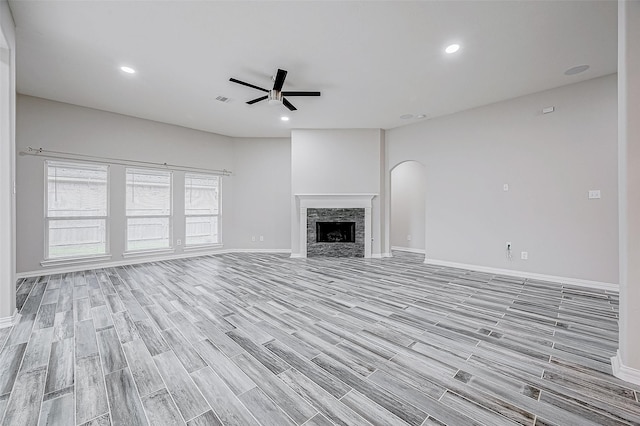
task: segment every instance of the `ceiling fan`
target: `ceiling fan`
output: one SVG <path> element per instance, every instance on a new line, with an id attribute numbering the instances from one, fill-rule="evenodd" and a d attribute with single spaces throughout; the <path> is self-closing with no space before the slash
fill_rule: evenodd
<path id="1" fill-rule="evenodd" d="M 273 88 L 270 90 L 259 87 L 255 85 L 238 80 L 234 78 L 230 78 L 230 81 L 242 85 L 256 89 L 268 93 L 267 95 L 245 102 L 248 104 L 253 104 L 267 99 L 269 104 L 284 104 L 291 112 L 298 109 L 286 99 L 285 96 L 289 97 L 294 96 L 319 96 L 322 94 L 317 91 L 282 91 L 283 85 L 287 74 L 287 70 L 278 69 L 277 74 L 273 77 L 274 83 Z"/>

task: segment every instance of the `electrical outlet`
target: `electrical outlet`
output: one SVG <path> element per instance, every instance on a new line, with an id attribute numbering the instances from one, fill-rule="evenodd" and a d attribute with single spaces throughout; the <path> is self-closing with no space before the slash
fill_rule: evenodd
<path id="1" fill-rule="evenodd" d="M 176 243 L 179 247 L 182 243 L 181 239 L 177 239 L 176 242 Z"/>
<path id="2" fill-rule="evenodd" d="M 407 235 L 407 241 L 411 241 L 412 239 L 411 235 Z"/>
<path id="3" fill-rule="evenodd" d="M 259 241 L 262 242 L 264 241 L 264 236 L 261 235 L 259 238 Z"/>
<path id="4" fill-rule="evenodd" d="M 256 237 L 254 236 L 252 236 L 251 239 L 252 242 L 255 242 L 256 241 Z"/>
<path id="5" fill-rule="evenodd" d="M 601 197 L 600 190 L 589 190 L 588 193 L 588 198 L 591 199 L 600 199 Z"/>
<path id="6" fill-rule="evenodd" d="M 509 191 L 509 184 L 505 184 L 507 183 L 503 184 L 503 191 Z"/>
<path id="7" fill-rule="evenodd" d="M 521 254 L 521 260 L 528 260 L 528 252 L 524 251 L 522 251 Z"/>

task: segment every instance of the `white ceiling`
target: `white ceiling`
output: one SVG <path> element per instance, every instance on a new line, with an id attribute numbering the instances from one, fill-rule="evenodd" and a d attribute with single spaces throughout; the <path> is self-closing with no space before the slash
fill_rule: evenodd
<path id="1" fill-rule="evenodd" d="M 617 1 L 290 1 L 42 1 L 14 0 L 9 2 L 17 27 L 17 55 L 18 89 L 21 93 L 232 136 L 289 136 L 291 128 L 392 128 L 418 121 L 399 119 L 402 114 L 426 114 L 430 118 L 616 72 L 617 62 Z M 279 67 L 289 71 L 283 90 L 321 90 L 321 98 L 289 98 L 299 110 L 291 113 L 283 106 L 270 106 L 264 101 L 251 106 L 244 103 L 264 93 L 229 82 L 230 76 L 264 87 L 272 87 L 271 77 Z M 579 64 L 590 64 L 589 71 L 573 76 L 564 75 L 565 70 Z M 462 45 L 458 54 L 446 55 L 443 48 L 455 42 Z M 127 64 L 139 71 L 133 76 L 123 74 L 118 67 Z M 231 98 L 229 104 L 214 100 L 219 95 Z M 288 114 L 292 119 L 285 123 L 278 118 Z"/>

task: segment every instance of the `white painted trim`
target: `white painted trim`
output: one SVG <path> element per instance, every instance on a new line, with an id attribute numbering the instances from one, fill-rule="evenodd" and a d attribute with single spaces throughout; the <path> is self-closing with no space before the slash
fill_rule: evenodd
<path id="1" fill-rule="evenodd" d="M 100 262 L 108 260 L 112 258 L 111 254 L 106 254 L 102 255 L 99 255 L 83 257 L 71 258 L 47 259 L 40 262 L 40 265 L 43 267 L 48 268 L 56 266 L 60 267 L 96 262 Z"/>
<path id="2" fill-rule="evenodd" d="M 521 278 L 526 278 L 559 283 L 569 285 L 592 288 L 611 291 L 619 292 L 619 285 L 611 283 L 586 280 L 574 278 L 548 275 L 521 271 L 510 270 L 490 267 L 446 261 L 425 258 L 424 263 L 433 265 L 442 266 L 465 269 L 499 275 L 504 275 Z"/>
<path id="3" fill-rule="evenodd" d="M 145 257 L 151 255 L 151 256 L 156 255 L 170 255 L 175 253 L 175 248 L 171 248 L 151 250 L 126 251 L 122 254 L 122 258 L 126 258 Z"/>
<path id="4" fill-rule="evenodd" d="M 392 252 L 394 250 L 400 251 L 413 253 L 425 255 L 425 250 L 423 249 L 411 248 L 407 247 L 393 246 L 391 248 Z"/>
<path id="5" fill-rule="evenodd" d="M 157 256 L 141 258 L 131 258 L 127 260 L 106 262 L 91 264 L 84 263 L 80 264 L 68 265 L 64 267 L 56 268 L 49 268 L 41 270 L 23 272 L 16 274 L 16 279 L 56 274 L 65 273 L 95 269 L 115 267 L 127 265 L 138 264 L 161 261 L 189 258 L 193 258 L 218 254 L 237 253 L 249 253 L 253 252 L 260 253 L 291 253 L 291 249 L 223 249 L 219 250 L 214 250 L 176 254 L 165 256 Z"/>
<path id="6" fill-rule="evenodd" d="M 391 258 L 393 257 L 392 253 L 383 253 L 382 256 L 384 258 Z"/>
<path id="7" fill-rule="evenodd" d="M 620 351 L 618 350 L 615 357 L 611 357 L 611 361 L 613 373 L 614 376 L 622 380 L 638 385 L 640 385 L 640 370 L 633 368 L 627 366 L 623 364 L 620 354 Z"/>
<path id="8" fill-rule="evenodd" d="M 225 252 L 228 253 L 276 253 L 291 254 L 291 249 L 230 249 Z"/>
<path id="9" fill-rule="evenodd" d="M 304 256 L 300 253 L 291 253 L 290 259 L 291 258 L 303 258 L 307 256 Z"/>
<path id="10" fill-rule="evenodd" d="M 369 257 L 372 258 L 377 259 L 381 259 L 383 257 L 382 254 L 378 253 L 374 254 L 373 254 Z"/>
<path id="11" fill-rule="evenodd" d="M 4 317 L 0 318 L 0 329 L 4 328 L 11 327 L 16 323 L 18 312 L 16 308 L 13 315 L 8 317 Z"/>

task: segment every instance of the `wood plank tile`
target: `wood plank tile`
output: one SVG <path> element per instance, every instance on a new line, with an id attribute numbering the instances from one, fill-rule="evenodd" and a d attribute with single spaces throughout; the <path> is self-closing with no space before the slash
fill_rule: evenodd
<path id="1" fill-rule="evenodd" d="M 0 353 L 0 395 L 8 394 L 12 389 L 20 367 L 23 358 L 27 343 L 23 343 L 10 346 L 5 345 L 5 346 Z"/>
<path id="2" fill-rule="evenodd" d="M 74 365 L 73 338 L 69 338 L 62 340 L 53 342 L 50 355 L 48 362 L 48 366 L 45 390 L 45 394 L 72 386 L 74 383 Z"/>
<path id="3" fill-rule="evenodd" d="M 33 332 L 27 346 L 22 363 L 21 372 L 26 372 L 38 369 L 45 369 L 48 363 L 51 349 L 51 344 L 53 336 L 53 328 L 48 328 L 46 329 L 32 331 Z"/>
<path id="4" fill-rule="evenodd" d="M 6 408 L 3 424 L 10 425 L 36 425 L 38 422 L 43 394 L 46 371 L 43 368 L 20 374 L 17 378 Z"/>
<path id="5" fill-rule="evenodd" d="M 334 397 L 339 399 L 352 389 L 352 388 L 325 370 L 299 356 L 277 340 L 267 343 L 265 346 L 271 351 L 279 357 L 295 368 L 301 373 L 310 379 Z"/>
<path id="6" fill-rule="evenodd" d="M 140 321 L 134 324 L 139 335 L 144 342 L 152 356 L 154 356 L 168 351 L 171 349 L 148 319 L 144 321 Z"/>
<path id="7" fill-rule="evenodd" d="M 178 408 L 183 417 L 188 420 L 198 416 L 209 410 L 210 408 L 195 384 L 176 356 L 172 351 L 167 351 L 154 357 L 154 360 L 169 392 L 175 401 Z"/>
<path id="8" fill-rule="evenodd" d="M 174 328 L 161 332 L 162 336 L 178 358 L 188 373 L 193 372 L 206 366 L 208 366 L 187 340 Z"/>
<path id="9" fill-rule="evenodd" d="M 96 332 L 92 320 L 85 321 L 79 322 L 75 324 L 75 350 L 77 359 L 85 357 L 93 356 L 98 354 L 98 348 L 96 338 Z"/>
<path id="10" fill-rule="evenodd" d="M 208 340 L 206 340 L 193 344 L 196 350 L 205 361 L 220 377 L 236 395 L 246 392 L 256 386 L 254 382 L 219 349 Z"/>
<path id="11" fill-rule="evenodd" d="M 111 410 L 112 422 L 118 424 L 135 426 L 148 424 L 140 399 L 135 387 L 134 381 L 128 368 L 125 368 L 105 375 L 105 380 L 108 398 L 110 407 L 117 407 Z"/>
<path id="12" fill-rule="evenodd" d="M 127 367 L 127 363 L 114 327 L 110 327 L 101 331 L 97 332 L 97 336 L 98 346 L 103 367 L 104 375 Z"/>
<path id="13" fill-rule="evenodd" d="M 264 347 L 253 342 L 246 334 L 239 330 L 234 330 L 227 333 L 227 335 L 242 347 L 267 368 L 275 374 L 278 374 L 283 371 L 291 367 L 285 362 L 276 356 L 271 352 L 265 349 Z"/>
<path id="14" fill-rule="evenodd" d="M 163 388 L 146 396 L 142 397 L 142 402 L 148 417 L 150 425 L 167 426 L 179 425 L 185 423 L 167 390 Z"/>
<path id="15" fill-rule="evenodd" d="M 34 325 L 34 329 L 42 329 L 46 328 L 53 327 L 56 313 L 56 305 L 54 304 L 41 305 L 41 306 L 36 317 L 36 321 Z"/>
<path id="16" fill-rule="evenodd" d="M 41 426 L 74 426 L 74 397 L 73 393 L 68 393 L 68 394 L 43 402 L 38 425 Z"/>
<path id="17" fill-rule="evenodd" d="M 76 420 L 77 424 L 81 424 L 108 412 L 108 405 L 104 379 L 98 355 L 94 355 L 81 358 L 76 358 Z"/>
<path id="18" fill-rule="evenodd" d="M 187 422 L 187 426 L 223 426 L 223 425 L 213 411 L 210 410 L 203 414 Z"/>
<path id="19" fill-rule="evenodd" d="M 142 340 L 133 340 L 122 345 L 133 377 L 138 389 L 140 395 L 145 396 L 151 393 L 159 390 L 165 387 L 164 383 L 146 346 Z"/>
<path id="20" fill-rule="evenodd" d="M 255 383 L 259 383 L 260 389 L 269 397 L 293 420 L 298 424 L 301 424 L 308 420 L 318 412 L 312 407 L 274 374 L 254 358 L 247 354 L 241 354 L 232 359 Z"/>
<path id="21" fill-rule="evenodd" d="M 249 425 L 257 423 L 256 419 L 251 415 L 247 409 L 225 383 L 210 367 L 206 367 L 191 374 L 192 378 L 218 417 L 225 426 L 240 426 Z"/>
<path id="22" fill-rule="evenodd" d="M 321 413 L 337 425 L 348 426 L 371 425 L 366 420 L 331 395 L 311 380 L 296 370 L 292 368 L 278 375 L 283 381 L 300 395 L 308 401 Z"/>
<path id="23" fill-rule="evenodd" d="M 254 388 L 238 396 L 247 408 L 259 422 L 262 426 L 295 426 L 296 424 L 279 408 L 274 403 L 260 388 Z"/>

